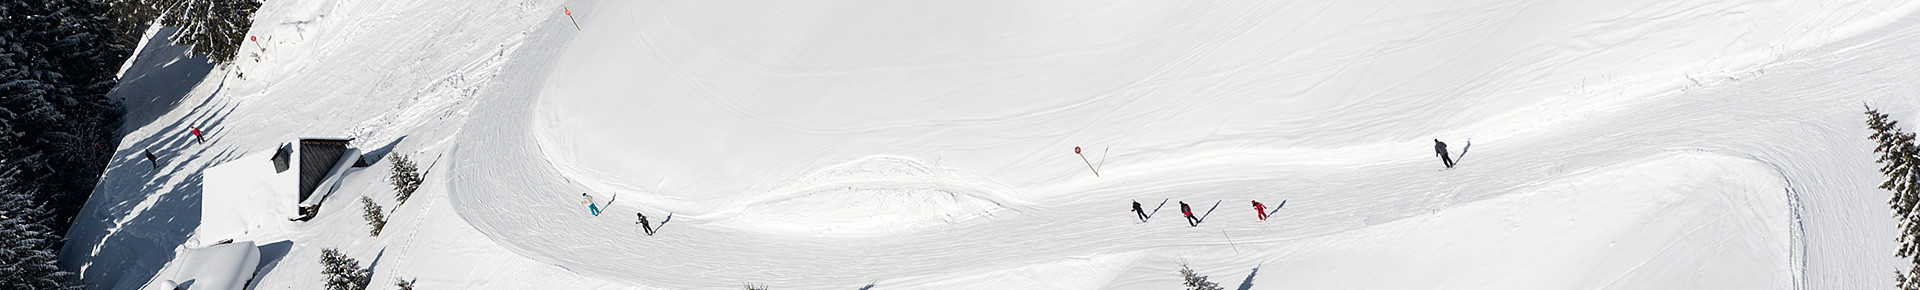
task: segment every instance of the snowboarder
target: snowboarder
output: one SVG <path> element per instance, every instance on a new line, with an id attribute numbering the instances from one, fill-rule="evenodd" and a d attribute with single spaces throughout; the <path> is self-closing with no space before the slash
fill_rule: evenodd
<path id="1" fill-rule="evenodd" d="M 583 203 L 587 205 L 592 215 L 597 216 L 600 212 L 600 210 L 595 203 L 590 195 L 586 193 L 583 193 Z"/>
<path id="2" fill-rule="evenodd" d="M 1443 163 L 1447 168 L 1451 168 L 1455 165 L 1448 155 L 1448 152 L 1446 148 L 1446 144 L 1440 140 L 1434 139 L 1435 143 L 1436 143 L 1435 147 L 1436 153 L 1442 159 Z"/>
<path id="3" fill-rule="evenodd" d="M 190 127 L 192 133 L 199 143 L 204 144 L 205 142 L 203 135 L 201 130 L 196 127 Z"/>
<path id="4" fill-rule="evenodd" d="M 1142 208 L 1140 202 L 1139 204 L 1137 200 L 1132 202 L 1132 211 L 1136 212 L 1141 222 L 1146 222 L 1148 218 L 1147 214 Z"/>
<path id="5" fill-rule="evenodd" d="M 155 155 L 151 151 L 150 149 L 145 149 L 144 155 L 153 165 L 154 169 L 158 169 L 157 159 Z"/>
<path id="6" fill-rule="evenodd" d="M 1258 219 L 1262 221 L 1266 220 L 1269 215 L 1268 214 L 1264 205 L 1257 201 L 1252 201 L 1252 205 L 1254 209 L 1256 209 Z"/>
<path id="7" fill-rule="evenodd" d="M 1194 216 L 1189 205 L 1183 201 L 1179 203 L 1182 211 L 1192 227 L 1196 227 L 1200 220 Z"/>
<path id="8" fill-rule="evenodd" d="M 649 236 L 655 234 L 646 216 L 642 213 L 635 213 L 638 217 L 637 224 L 643 225 L 643 231 Z"/>

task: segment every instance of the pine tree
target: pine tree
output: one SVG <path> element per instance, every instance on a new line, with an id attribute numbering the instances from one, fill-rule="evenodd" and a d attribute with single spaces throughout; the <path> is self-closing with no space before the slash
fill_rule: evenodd
<path id="1" fill-rule="evenodd" d="M 32 205 L 31 197 L 24 194 L 12 193 L 0 193 L 0 288 L 13 289 L 80 289 L 80 287 L 67 285 L 68 280 L 72 277 L 72 273 L 63 271 L 57 265 L 57 246 L 62 238 L 54 234 L 44 223 L 45 212 L 41 207 Z"/>
<path id="2" fill-rule="evenodd" d="M 1182 269 L 1178 271 L 1183 276 L 1184 284 L 1188 290 L 1220 290 L 1223 289 L 1215 283 L 1207 280 L 1207 276 L 1203 276 L 1199 275 L 1188 267 L 1186 264 L 1182 264 Z"/>
<path id="3" fill-rule="evenodd" d="M 1889 205 L 1901 233 L 1897 240 L 1899 246 L 1896 256 L 1908 261 L 1909 269 L 1903 272 L 1897 271 L 1895 279 L 1898 289 L 1920 289 L 1920 213 L 1915 212 L 1916 207 L 1920 202 L 1920 171 L 1920 149 L 1914 144 L 1915 134 L 1904 131 L 1898 127 L 1898 122 L 1868 106 L 1866 110 L 1868 127 L 1874 132 L 1869 137 L 1879 143 L 1874 151 L 1880 155 L 1876 162 L 1882 164 L 1880 170 L 1887 179 L 1878 187 L 1893 192 Z"/>
<path id="4" fill-rule="evenodd" d="M 390 157 L 390 161 L 392 168 L 389 180 L 396 190 L 396 202 L 403 205 L 419 187 L 423 180 L 422 174 L 418 169 L 415 163 L 410 160 L 407 155 L 396 154 Z"/>
<path id="5" fill-rule="evenodd" d="M 0 188 L 31 194 L 35 200 L 47 206 L 55 233 L 64 234 L 66 223 L 77 213 L 97 182 L 117 142 L 112 133 L 121 113 L 119 104 L 104 97 L 117 83 L 115 75 L 121 62 L 131 53 L 131 48 L 113 40 L 105 7 L 88 0 L 57 0 L 53 1 L 0 1 L 0 41 L 0 136 L 0 169 L 17 171 L 14 181 L 0 184 Z"/>
<path id="6" fill-rule="evenodd" d="M 363 217 L 371 227 L 370 235 L 377 237 L 381 232 L 387 222 L 382 208 L 378 205 L 370 198 L 362 196 L 361 200 L 364 212 Z"/>
<path id="7" fill-rule="evenodd" d="M 112 2 L 114 14 L 122 19 L 114 24 L 116 28 L 140 33 L 157 18 L 161 25 L 180 28 L 170 39 L 173 44 L 189 46 L 194 53 L 206 55 L 217 64 L 228 64 L 236 55 L 252 25 L 252 15 L 263 4 L 257 0 L 107 0 Z M 128 37 L 119 35 L 122 40 Z"/>
<path id="8" fill-rule="evenodd" d="M 327 280 L 324 285 L 324 289 L 333 290 L 365 290 L 370 281 L 371 273 L 359 267 L 358 262 L 354 259 L 347 257 L 335 248 L 327 248 L 323 250 L 320 262 L 324 267 L 322 274 Z"/>
<path id="9" fill-rule="evenodd" d="M 56 263 L 65 231 L 93 189 L 117 142 L 112 133 L 120 115 L 119 104 L 104 97 L 116 84 L 118 65 L 132 52 L 128 43 L 117 41 L 104 5 L 90 0 L 41 0 L 37 1 L 0 1 L 0 289 L 68 289 L 74 274 L 60 270 Z"/>

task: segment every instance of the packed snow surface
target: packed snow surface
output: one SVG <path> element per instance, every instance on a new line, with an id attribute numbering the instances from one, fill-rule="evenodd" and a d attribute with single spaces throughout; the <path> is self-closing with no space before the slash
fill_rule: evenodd
<path id="1" fill-rule="evenodd" d="M 131 99 L 122 148 L 69 236 L 64 262 L 92 287 L 127 290 L 164 281 L 154 273 L 183 254 L 225 238 L 261 244 L 256 289 L 318 288 L 320 250 L 334 247 L 374 268 L 376 289 L 402 278 L 427 289 L 735 288 L 750 282 L 778 289 L 1161 289 L 1177 287 L 1182 263 L 1232 289 L 1330 288 L 1559 289 L 1863 289 L 1892 283 L 1894 234 L 1864 124 L 1863 102 L 1904 120 L 1920 119 L 1918 3 L 1886 0 L 1848 1 L 1090 1 L 900 2 L 896 1 L 273 1 L 262 7 L 236 65 L 214 67 L 179 57 L 179 47 L 147 42 L 114 95 Z M 349 137 L 370 156 L 407 155 L 427 171 L 426 184 L 402 205 L 385 179 L 390 160 L 345 176 L 314 221 L 217 221 L 218 227 L 273 230 L 194 230 L 220 206 L 248 213 L 290 211 L 282 196 L 208 201 L 260 182 L 230 162 L 263 162 L 240 156 L 308 135 Z M 375 238 L 360 217 L 363 195 L 382 205 L 390 224 Z M 1460 166 L 1445 171 L 1431 149 L 1443 140 Z M 1279 208 L 1270 220 L 1257 221 L 1249 200 Z M 1154 216 L 1143 224 L 1128 210 L 1134 200 Z M 1179 213 L 1183 201 L 1203 223 L 1191 228 Z M 191 126 L 211 132 L 203 145 L 184 133 Z M 634 214 L 645 214 L 658 234 L 643 233 Z M 162 156 L 157 170 L 140 155 L 149 148 Z M 589 215 L 582 192 L 606 212 Z"/>

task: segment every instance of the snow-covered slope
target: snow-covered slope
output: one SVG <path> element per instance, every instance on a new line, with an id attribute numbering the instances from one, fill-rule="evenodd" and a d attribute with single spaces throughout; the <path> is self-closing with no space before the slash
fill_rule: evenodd
<path id="1" fill-rule="evenodd" d="M 131 108 L 156 119 L 130 125 L 119 155 L 70 236 L 66 262 L 93 286 L 117 289 L 140 287 L 175 254 L 218 238 L 195 236 L 204 169 L 298 136 L 349 136 L 362 148 L 388 148 L 434 167 L 410 203 L 396 205 L 384 180 L 386 162 L 348 177 L 316 220 L 234 238 L 262 243 L 260 289 L 311 288 L 320 283 L 318 251 L 336 247 L 375 266 L 377 284 L 416 277 L 425 288 L 727 288 L 762 282 L 777 288 L 1150 289 L 1177 287 L 1181 262 L 1236 289 L 1319 288 L 1871 288 L 1891 281 L 1893 234 L 1860 113 L 1864 101 L 1906 120 L 1920 117 L 1911 47 L 1920 44 L 1919 4 L 1896 1 L 1643 1 L 1575 3 L 1512 1 L 977 2 L 945 4 L 887 2 L 417 1 L 267 3 L 239 65 L 217 68 L 167 106 Z M 385 234 L 369 238 L 358 214 L 360 196 L 373 197 L 393 213 Z M 1448 141 L 1461 167 L 1443 172 L 1428 149 L 1433 138 Z M 1256 222 L 1247 200 L 1283 206 L 1271 221 Z M 1184 227 L 1176 205 L 1184 200 L 1206 219 L 1200 227 Z M 127 76 L 155 77 L 141 72 L 195 67 L 134 61 Z M 1136 199 L 1157 214 L 1142 224 L 1125 210 Z M 634 213 L 646 213 L 661 231 L 648 237 L 634 223 Z M 578 195 L 591 193 L 607 213 L 589 216 Z M 210 127 L 212 143 L 194 144 L 184 130 Z M 149 148 L 163 157 L 157 171 L 139 158 Z"/>

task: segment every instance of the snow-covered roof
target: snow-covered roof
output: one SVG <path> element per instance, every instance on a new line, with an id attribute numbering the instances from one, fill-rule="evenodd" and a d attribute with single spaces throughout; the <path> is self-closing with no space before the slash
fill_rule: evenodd
<path id="1" fill-rule="evenodd" d="M 274 149 L 249 154 L 204 170 L 205 180 L 202 187 L 201 223 L 194 237 L 204 242 L 247 237 L 249 233 L 256 233 L 262 229 L 274 229 L 288 223 L 288 219 L 295 216 L 293 205 L 297 203 L 294 195 L 296 172 L 276 172 L 271 159 Z"/>
<path id="2" fill-rule="evenodd" d="M 243 289 L 252 278 L 258 268 L 261 256 L 258 248 L 253 241 L 241 241 L 201 248 L 184 250 L 172 261 L 156 275 L 154 279 L 141 289 L 156 290 L 172 290 L 176 285 L 189 284 L 189 289 L 199 290 L 206 289 Z"/>

